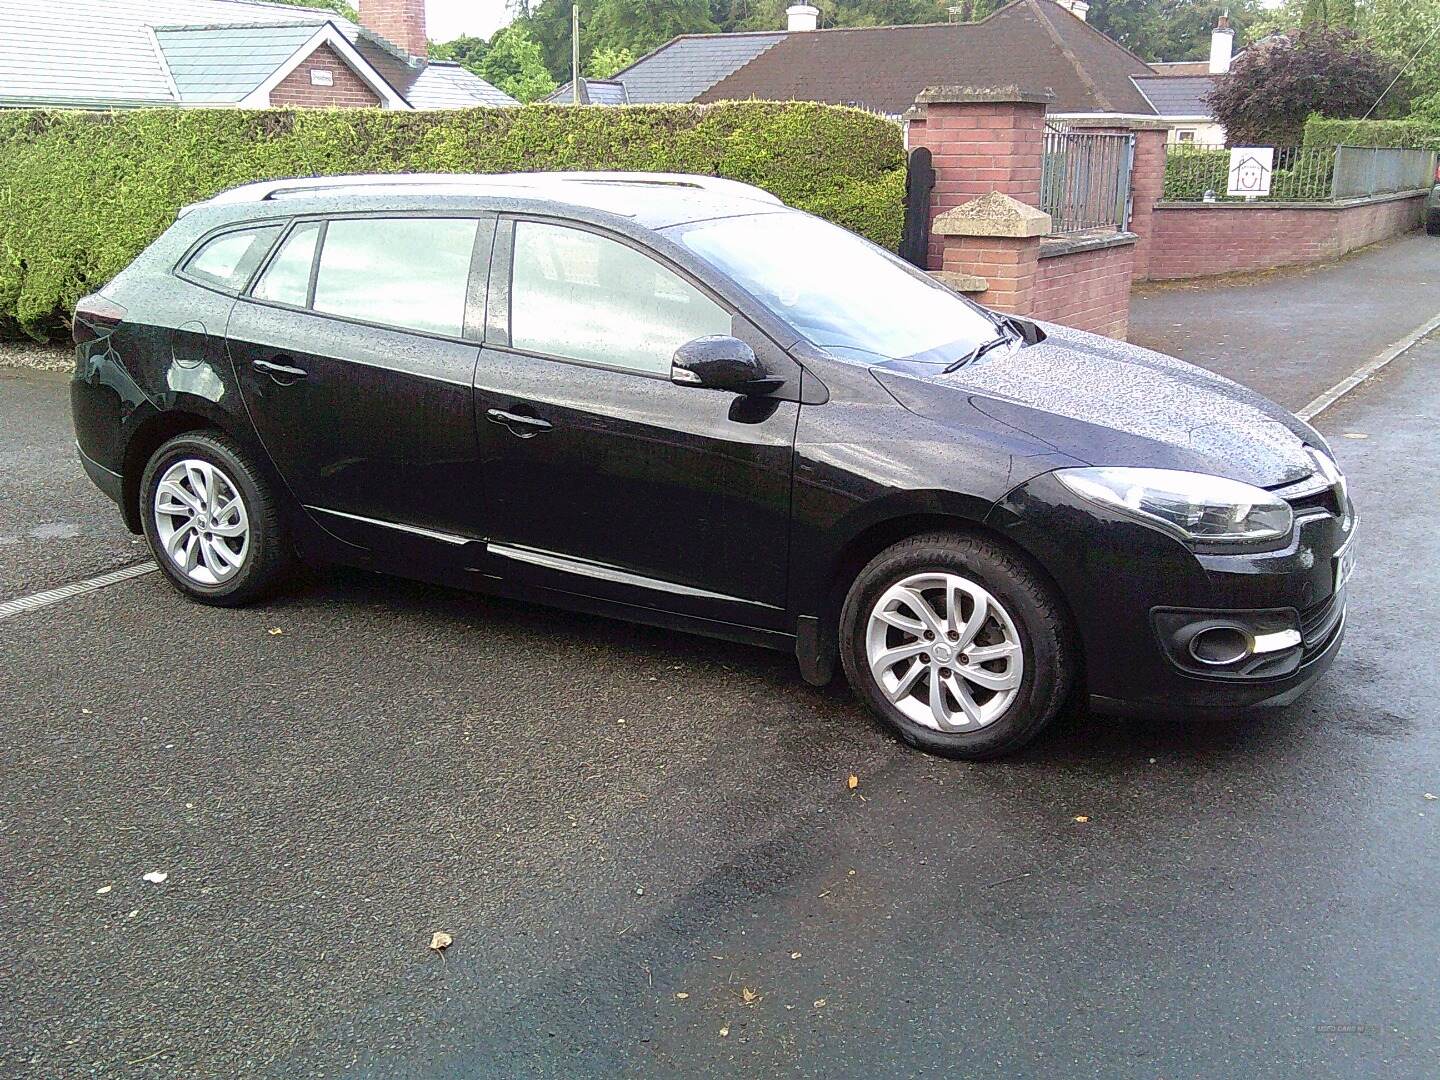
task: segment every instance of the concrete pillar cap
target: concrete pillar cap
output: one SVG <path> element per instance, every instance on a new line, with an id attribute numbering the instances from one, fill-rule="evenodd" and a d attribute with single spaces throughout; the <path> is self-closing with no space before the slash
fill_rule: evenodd
<path id="1" fill-rule="evenodd" d="M 1036 237 L 1048 234 L 1051 228 L 1051 217 L 1046 213 L 1000 192 L 992 192 L 946 211 L 937 216 L 932 225 L 932 233 L 942 236 L 983 236 L 1017 238 Z"/>
<path id="2" fill-rule="evenodd" d="M 1049 90 L 1028 90 L 1015 85 L 996 87 L 929 86 L 916 97 L 917 104 L 953 104 L 978 103 L 1047 105 L 1054 100 L 1054 94 Z"/>

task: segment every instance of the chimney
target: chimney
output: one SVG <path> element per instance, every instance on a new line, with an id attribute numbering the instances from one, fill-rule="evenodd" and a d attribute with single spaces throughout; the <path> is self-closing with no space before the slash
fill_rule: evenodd
<path id="1" fill-rule="evenodd" d="M 818 19 L 820 13 L 818 8 L 803 1 L 793 4 L 786 9 L 787 21 L 787 30 L 793 32 L 813 31 L 817 29 Z"/>
<path id="2" fill-rule="evenodd" d="M 428 52 L 425 10 L 425 0 L 358 0 L 360 24 L 404 51 L 412 57 L 426 57 Z"/>
<path id="3" fill-rule="evenodd" d="M 1089 3 L 1084 0 L 1055 0 L 1059 5 L 1069 11 L 1082 21 L 1088 21 L 1087 18 Z"/>
<path id="4" fill-rule="evenodd" d="M 1229 24 L 1228 13 L 1220 15 L 1217 25 L 1212 32 L 1209 61 L 1209 73 L 1214 74 L 1224 74 L 1230 70 L 1232 58 L 1234 31 Z"/>

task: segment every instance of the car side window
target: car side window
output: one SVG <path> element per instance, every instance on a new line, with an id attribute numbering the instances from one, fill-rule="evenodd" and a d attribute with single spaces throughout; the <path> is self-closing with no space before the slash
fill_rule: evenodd
<path id="1" fill-rule="evenodd" d="M 473 218 L 365 218 L 330 221 L 322 246 L 313 304 L 315 311 L 398 327 L 457 337 L 462 333 L 471 261 L 479 222 Z"/>
<path id="2" fill-rule="evenodd" d="M 276 225 L 228 232 L 211 239 L 192 255 L 182 268 L 185 275 L 230 291 L 242 290 L 284 227 Z"/>
<path id="3" fill-rule="evenodd" d="M 661 263 L 618 241 L 585 230 L 534 221 L 515 222 L 510 317 L 510 342 L 515 349 L 653 374 L 669 374 L 673 352 L 681 344 L 702 336 L 731 333 L 731 316 L 725 309 Z"/>
<path id="4" fill-rule="evenodd" d="M 316 244 L 321 226 L 315 221 L 298 225 L 291 233 L 254 288 L 254 298 L 301 307 L 306 306 L 309 298 L 309 286 Z"/>

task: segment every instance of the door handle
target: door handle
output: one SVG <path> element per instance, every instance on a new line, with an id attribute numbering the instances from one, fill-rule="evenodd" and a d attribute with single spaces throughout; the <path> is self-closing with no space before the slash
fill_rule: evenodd
<path id="1" fill-rule="evenodd" d="M 307 377 L 307 371 L 291 366 L 264 360 L 258 359 L 252 362 L 252 367 L 259 371 L 269 374 L 275 382 L 281 385 L 288 385 L 300 379 Z M 289 359 L 287 356 L 281 359 Z"/>
<path id="2" fill-rule="evenodd" d="M 523 438 L 528 438 L 553 428 L 549 422 L 538 417 L 495 409 L 489 409 L 486 415 L 491 422 L 504 426 L 517 436 Z"/>

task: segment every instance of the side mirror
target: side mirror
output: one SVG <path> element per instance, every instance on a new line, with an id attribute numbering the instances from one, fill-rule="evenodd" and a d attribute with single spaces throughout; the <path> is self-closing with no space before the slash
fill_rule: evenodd
<path id="1" fill-rule="evenodd" d="M 771 376 L 749 345 L 732 336 L 716 335 L 698 338 L 681 345 L 675 352 L 672 359 L 671 379 L 672 383 L 744 394 L 762 394 L 777 387 L 782 382 Z"/>

